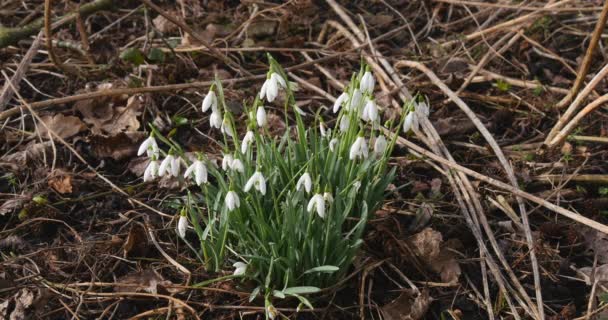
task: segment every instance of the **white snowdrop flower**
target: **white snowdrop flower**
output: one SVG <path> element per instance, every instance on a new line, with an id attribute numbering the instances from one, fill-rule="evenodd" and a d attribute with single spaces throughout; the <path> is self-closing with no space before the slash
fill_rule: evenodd
<path id="1" fill-rule="evenodd" d="M 278 95 L 278 87 L 277 78 L 272 76 L 266 80 L 262 88 L 263 92 L 262 91 L 260 95 L 263 100 L 263 95 L 265 95 L 267 101 L 269 102 L 273 102 Z"/>
<path id="2" fill-rule="evenodd" d="M 221 112 L 217 111 L 213 111 L 209 119 L 210 123 L 210 127 L 218 129 L 220 129 L 222 124 L 223 118 Z"/>
<path id="3" fill-rule="evenodd" d="M 238 196 L 236 192 L 232 191 L 229 191 L 226 195 L 225 200 L 225 204 L 229 212 L 234 210 L 235 209 L 240 207 L 240 201 Z"/>
<path id="4" fill-rule="evenodd" d="M 266 193 L 266 181 L 262 173 L 258 171 L 256 171 L 250 178 L 245 185 L 244 190 L 245 192 L 249 192 L 252 188 L 253 187 L 257 190 L 263 195 L 267 194 Z"/>
<path id="5" fill-rule="evenodd" d="M 197 185 L 199 185 L 203 183 L 207 183 L 208 179 L 208 172 L 206 167 L 201 160 L 196 160 L 189 166 L 185 172 L 184 177 L 185 178 L 190 177 L 194 172 L 194 179 Z"/>
<path id="6" fill-rule="evenodd" d="M 231 123 L 227 117 L 225 117 L 222 122 L 220 130 L 224 133 L 230 137 L 234 139 L 235 137 L 235 133 L 234 128 L 233 128 Z"/>
<path id="7" fill-rule="evenodd" d="M 159 153 L 159 148 L 153 136 L 149 136 L 146 140 L 143 141 L 138 150 L 137 156 L 141 156 L 144 152 L 146 152 L 148 157 L 156 156 L 157 157 Z"/>
<path id="8" fill-rule="evenodd" d="M 350 126 L 350 120 L 348 116 L 349 115 L 343 114 L 340 120 L 339 127 L 340 131 L 342 132 L 346 132 Z"/>
<path id="9" fill-rule="evenodd" d="M 362 77 L 360 83 L 360 90 L 363 92 L 372 93 L 374 89 L 375 84 L 375 80 L 371 72 L 367 71 L 366 71 Z"/>
<path id="10" fill-rule="evenodd" d="M 246 264 L 242 262 L 236 262 L 232 265 L 235 269 L 235 271 L 233 273 L 234 276 L 240 276 L 246 273 L 247 268 L 247 264 Z"/>
<path id="11" fill-rule="evenodd" d="M 202 110 L 203 112 L 207 112 L 210 108 L 214 111 L 217 110 L 217 98 L 214 91 L 210 90 L 206 96 L 205 97 L 202 103 Z"/>
<path id="12" fill-rule="evenodd" d="M 256 115 L 256 120 L 259 127 L 263 127 L 266 126 L 267 122 L 267 117 L 265 109 L 263 106 L 261 106 L 257 108 Z"/>
<path id="13" fill-rule="evenodd" d="M 336 138 L 333 138 L 329 143 L 329 147 L 330 151 L 334 152 L 335 150 L 335 148 L 336 144 L 340 141 Z"/>
<path id="14" fill-rule="evenodd" d="M 299 179 L 296 185 L 296 190 L 298 191 L 302 189 L 303 186 L 306 192 L 306 193 L 310 193 L 312 189 L 312 180 L 310 174 L 306 171 Z"/>
<path id="15" fill-rule="evenodd" d="M 334 199 L 331 193 L 329 192 L 325 192 L 323 195 L 324 200 L 329 204 L 333 203 Z"/>
<path id="16" fill-rule="evenodd" d="M 225 172 L 226 171 L 231 168 L 233 160 L 234 160 L 233 156 L 229 154 L 225 154 L 222 160 L 222 168 Z"/>
<path id="17" fill-rule="evenodd" d="M 364 137 L 360 136 L 359 136 L 352 145 L 350 150 L 349 157 L 352 161 L 358 158 L 367 158 L 369 153 L 367 145 L 367 143 Z"/>
<path id="18" fill-rule="evenodd" d="M 177 226 L 177 231 L 178 235 L 182 238 L 185 238 L 188 225 L 188 220 L 186 216 L 180 215 Z"/>
<path id="19" fill-rule="evenodd" d="M 325 218 L 325 200 L 322 194 L 315 194 L 310 200 L 307 207 L 307 210 L 310 214 L 314 209 L 321 218 Z"/>
<path id="20" fill-rule="evenodd" d="M 166 173 L 170 173 L 170 168 L 173 162 L 174 158 L 174 156 L 170 154 L 169 154 L 161 163 L 158 170 L 158 175 L 160 176 L 164 176 L 165 174 Z"/>
<path id="21" fill-rule="evenodd" d="M 244 172 L 244 166 L 240 159 L 234 159 L 231 164 L 230 167 L 232 170 L 242 173 Z"/>
<path id="22" fill-rule="evenodd" d="M 362 95 L 361 92 L 357 89 L 356 88 L 353 92 L 349 105 L 348 110 L 357 110 L 357 107 L 358 109 L 362 99 Z"/>
<path id="23" fill-rule="evenodd" d="M 341 107 L 343 103 L 347 100 L 349 96 L 348 95 L 346 92 L 343 92 L 336 100 L 333 106 L 333 113 L 337 113 Z"/>
<path id="24" fill-rule="evenodd" d="M 378 118 L 378 109 L 374 101 L 369 99 L 368 99 L 366 104 L 361 115 L 361 118 L 365 121 L 373 122 L 377 120 Z"/>
<path id="25" fill-rule="evenodd" d="M 271 78 L 274 78 L 278 85 L 281 87 L 285 89 L 287 88 L 287 84 L 284 78 L 278 74 L 276 73 L 272 73 L 271 76 Z"/>
<path id="26" fill-rule="evenodd" d="M 249 147 L 253 142 L 254 140 L 254 134 L 252 131 L 248 131 L 243 139 L 241 146 L 241 150 L 242 154 L 246 154 Z"/>
<path id="27" fill-rule="evenodd" d="M 384 135 L 381 135 L 375 139 L 374 148 L 374 154 L 379 155 L 383 155 L 388 145 L 387 142 L 386 137 L 385 139 Z"/>
<path id="28" fill-rule="evenodd" d="M 418 127 L 418 122 L 417 115 L 413 112 L 409 112 L 405 118 L 403 126 L 403 131 L 406 133 L 415 128 L 417 129 Z"/>
<path id="29" fill-rule="evenodd" d="M 425 117 L 428 117 L 430 113 L 430 111 L 429 106 L 425 103 L 427 102 L 420 102 L 419 104 L 418 102 L 415 108 L 415 109 L 418 114 Z"/>
<path id="30" fill-rule="evenodd" d="M 145 183 L 146 182 L 150 181 L 156 178 L 158 175 L 159 166 L 157 161 L 155 160 L 151 160 L 145 170 L 143 179 Z"/>

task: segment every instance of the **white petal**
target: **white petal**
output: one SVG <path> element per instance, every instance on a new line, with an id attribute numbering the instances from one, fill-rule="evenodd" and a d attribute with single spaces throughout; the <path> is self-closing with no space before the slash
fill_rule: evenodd
<path id="1" fill-rule="evenodd" d="M 362 96 L 361 92 L 357 89 L 355 89 L 351 97 L 351 100 L 349 104 L 349 110 L 355 110 L 360 107 L 361 99 L 362 101 Z"/>
<path id="2" fill-rule="evenodd" d="M 248 131 L 243 139 L 241 146 L 241 150 L 242 154 L 246 154 L 249 147 L 253 142 L 254 138 L 254 134 L 252 131 Z"/>
<path id="3" fill-rule="evenodd" d="M 221 112 L 217 111 L 219 112 L 212 112 L 212 113 L 209 119 L 210 121 L 210 127 L 219 129 L 220 127 L 221 129 L 222 122 L 223 120 Z"/>
<path id="4" fill-rule="evenodd" d="M 237 262 L 233 264 L 233 267 L 235 267 L 235 271 L 234 271 L 233 275 L 238 276 L 242 275 L 246 273 L 247 266 L 248 265 L 242 262 Z"/>
<path id="5" fill-rule="evenodd" d="M 267 117 L 266 113 L 265 108 L 261 106 L 262 107 L 258 107 L 256 113 L 256 120 L 259 127 L 263 127 L 266 126 L 267 122 Z"/>
<path id="6" fill-rule="evenodd" d="M 186 170 L 183 176 L 184 178 L 188 178 L 194 171 L 195 170 L 195 166 L 196 162 L 192 164 L 186 169 Z"/>
<path id="7" fill-rule="evenodd" d="M 225 204 L 228 210 L 228 211 L 232 211 L 237 208 L 240 207 L 240 202 L 237 194 L 233 191 L 229 191 L 226 196 L 225 200 Z"/>
<path id="8" fill-rule="evenodd" d="M 325 126 L 323 122 L 320 122 L 319 125 L 320 132 L 322 137 L 326 137 L 327 135 L 326 127 Z"/>
<path id="9" fill-rule="evenodd" d="M 245 192 L 249 192 L 252 188 L 256 182 L 257 176 L 256 178 L 256 174 L 253 174 L 248 180 L 245 185 L 243 191 Z"/>
<path id="10" fill-rule="evenodd" d="M 287 88 L 287 85 L 285 79 L 283 77 L 276 73 L 272 73 L 271 76 L 272 79 L 274 77 L 276 82 L 283 88 Z"/>
<path id="11" fill-rule="evenodd" d="M 203 112 L 207 112 L 211 107 L 217 104 L 216 101 L 216 97 L 214 91 L 209 91 L 209 92 L 205 97 L 202 104 L 202 110 Z"/>
<path id="12" fill-rule="evenodd" d="M 323 195 L 324 200 L 328 203 L 333 203 L 334 199 L 331 193 L 329 192 L 325 192 Z"/>
<path id="13" fill-rule="evenodd" d="M 413 123 L 414 119 L 414 113 L 412 112 L 410 112 L 405 118 L 403 126 L 403 130 L 405 133 L 409 132 L 412 128 Z"/>
<path id="14" fill-rule="evenodd" d="M 362 77 L 361 80 L 360 85 L 360 89 L 363 93 L 364 92 L 372 93 L 374 88 L 375 82 L 373 75 L 368 71 L 366 71 Z"/>
<path id="15" fill-rule="evenodd" d="M 266 194 L 266 189 L 267 191 L 266 185 L 266 181 L 263 175 L 260 172 L 260 176 L 258 180 L 258 184 L 257 187 L 261 194 L 264 195 Z"/>
<path id="16" fill-rule="evenodd" d="M 377 155 L 383 155 L 387 147 L 387 143 L 386 138 L 382 135 L 380 135 L 380 136 L 376 138 L 374 145 L 374 153 Z"/>
<path id="17" fill-rule="evenodd" d="M 323 220 L 325 217 L 325 201 L 322 195 L 318 194 L 315 196 L 317 197 L 316 206 L 317 213 Z"/>
<path id="18" fill-rule="evenodd" d="M 154 160 L 152 160 L 148 165 L 144 173 L 144 178 L 143 178 L 145 182 L 150 181 L 157 177 L 158 169 L 158 162 Z"/>
<path id="19" fill-rule="evenodd" d="M 202 162 L 203 161 L 196 161 L 194 165 L 195 165 L 195 171 L 194 169 L 195 175 L 195 182 L 199 185 L 208 181 L 208 173 L 206 167 Z"/>
<path id="20" fill-rule="evenodd" d="M 232 125 L 228 119 L 229 118 L 224 118 L 221 125 L 221 131 L 230 137 L 234 139 L 235 135 Z"/>
<path id="21" fill-rule="evenodd" d="M 300 191 L 303 186 L 305 190 L 309 194 L 312 188 L 312 180 L 309 173 L 307 172 L 305 172 L 300 178 L 297 183 L 296 186 L 296 190 Z"/>
<path id="22" fill-rule="evenodd" d="M 242 173 L 244 172 L 244 166 L 240 159 L 234 159 L 231 164 L 231 166 L 230 166 L 232 170 Z"/>
<path id="23" fill-rule="evenodd" d="M 174 157 L 171 163 L 171 174 L 175 177 L 177 177 L 179 175 L 179 171 L 181 166 L 181 158 L 177 157 Z"/>
<path id="24" fill-rule="evenodd" d="M 234 159 L 231 154 L 225 154 L 222 161 L 222 168 L 225 172 L 226 171 L 232 166 L 232 163 Z"/>
<path id="25" fill-rule="evenodd" d="M 425 103 L 427 102 L 421 102 L 417 104 L 415 109 L 417 112 L 425 117 L 428 117 L 430 113 L 430 111 L 429 106 Z"/>
<path id="26" fill-rule="evenodd" d="M 181 215 L 178 221 L 177 230 L 178 234 L 181 238 L 185 238 L 187 228 L 188 224 L 188 220 L 187 217 Z"/>
<path id="27" fill-rule="evenodd" d="M 266 90 L 267 101 L 272 102 L 274 101 L 278 94 L 278 86 L 276 78 L 271 77 L 268 81 L 268 84 Z"/>
<path id="28" fill-rule="evenodd" d="M 354 160 L 361 155 L 361 143 L 362 137 L 358 137 L 355 141 L 351 146 L 349 154 L 349 158 L 350 160 Z"/>
<path id="29" fill-rule="evenodd" d="M 143 141 L 138 150 L 138 151 L 137 155 L 140 156 L 148 150 L 148 148 L 150 145 L 152 137 L 148 137 L 147 139 Z"/>
<path id="30" fill-rule="evenodd" d="M 333 112 L 336 113 L 337 113 L 344 102 L 348 98 L 348 94 L 344 92 L 336 99 L 336 100 L 333 106 Z"/>
<path id="31" fill-rule="evenodd" d="M 260 91 L 260 99 L 263 100 L 265 98 L 268 85 L 268 78 L 263 84 Z"/>
<path id="32" fill-rule="evenodd" d="M 169 167 L 172 161 L 173 156 L 172 155 L 168 155 L 161 163 L 158 170 L 158 175 L 160 176 L 164 176 L 166 172 L 169 172 Z"/>
<path id="33" fill-rule="evenodd" d="M 347 114 L 343 114 L 340 121 L 339 127 L 341 132 L 343 132 L 347 131 L 350 126 L 350 120 Z"/>

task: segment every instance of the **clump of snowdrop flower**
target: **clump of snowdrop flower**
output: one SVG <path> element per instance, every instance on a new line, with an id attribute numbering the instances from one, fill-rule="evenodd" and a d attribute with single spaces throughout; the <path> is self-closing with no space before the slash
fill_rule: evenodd
<path id="1" fill-rule="evenodd" d="M 272 320 L 279 315 L 271 301 L 289 296 L 297 299 L 305 306 L 313 308 L 305 296 L 336 284 L 347 274 L 360 246 L 367 220 L 382 204 L 386 188 L 394 178 L 394 170 L 388 169 L 388 161 L 397 137 L 380 131 L 383 115 L 374 96 L 375 78 L 367 67 L 363 66 L 325 115 L 333 118 L 325 123 L 319 114 L 312 119 L 298 107 L 286 74 L 279 64 L 269 55 L 270 69 L 258 95 L 244 107 L 245 112 L 237 118 L 226 106 L 221 82 L 216 80 L 202 101 L 202 112 L 211 112 L 209 119 L 210 130 L 221 137 L 219 142 L 224 154 L 219 167 L 202 152 L 198 152 L 196 159 L 190 160 L 172 139 L 165 139 L 157 131 L 141 144 L 138 155 L 148 154 L 150 162 L 144 174 L 144 181 L 150 181 L 161 175 L 179 176 L 181 162 L 187 167 L 182 178 L 192 182 L 188 187 L 176 231 L 184 241 L 189 222 L 199 238 L 200 251 L 196 251 L 207 270 L 219 272 L 230 267 L 229 261 L 248 259 L 247 263 L 235 262 L 231 277 L 257 285 L 251 296 L 260 295 L 264 298 L 267 316 Z M 276 102 L 279 92 L 285 92 L 284 109 L 286 113 L 285 133 L 278 137 L 269 134 L 266 103 Z M 414 120 L 428 116 L 428 106 L 424 103 L 413 103 L 405 107 L 401 119 L 390 121 L 389 131 L 395 132 L 395 127 L 412 128 Z M 155 136 L 170 148 L 167 153 L 159 149 Z M 238 132 L 245 132 L 241 142 L 238 138 Z M 159 166 L 161 152 L 164 157 Z M 305 124 L 304 117 L 311 121 Z"/>

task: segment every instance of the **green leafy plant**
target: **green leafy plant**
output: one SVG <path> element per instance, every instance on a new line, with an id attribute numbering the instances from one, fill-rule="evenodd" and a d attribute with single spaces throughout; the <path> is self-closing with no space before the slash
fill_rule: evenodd
<path id="1" fill-rule="evenodd" d="M 216 80 L 203 101 L 203 112 L 211 111 L 210 126 L 223 132 L 223 161 L 217 166 L 200 151 L 194 159 L 186 160 L 180 147 L 154 130 L 150 138 L 141 145 L 139 154 L 147 153 L 151 160 L 143 179 L 148 181 L 165 174 L 176 175 L 183 161 L 188 166 L 184 175 L 201 189 L 189 191 L 178 224 L 178 233 L 183 239 L 190 223 L 198 236 L 200 248 L 197 253 L 209 271 L 220 271 L 230 263 L 235 268 L 233 274 L 216 279 L 241 278 L 251 289 L 251 300 L 260 295 L 265 298 L 268 317 L 273 318 L 277 312 L 272 306 L 272 298 L 296 297 L 306 306 L 312 306 L 305 296 L 335 284 L 345 276 L 362 243 L 362 238 L 368 219 L 380 206 L 385 196 L 385 189 L 394 178 L 395 170 L 388 170 L 387 163 L 397 137 L 387 140 L 383 133 L 373 94 L 374 78 L 364 65 L 351 79 L 351 83 L 335 103 L 333 110 L 337 115 L 335 128 L 330 128 L 318 114 L 312 126 L 307 127 L 295 102 L 292 84 L 279 64 L 269 55 L 270 70 L 259 94 L 250 106 L 245 106 L 245 135 L 241 140 L 236 130 L 235 119 L 226 104 L 222 84 Z M 269 131 L 264 101 L 273 102 L 281 90 L 285 92 L 284 114 L 287 131 L 279 136 L 273 136 Z M 403 123 L 405 131 L 417 130 L 419 118 L 428 115 L 427 105 L 412 103 L 391 129 L 398 128 Z M 171 147 L 159 165 L 160 150 L 154 138 L 158 138 Z"/>

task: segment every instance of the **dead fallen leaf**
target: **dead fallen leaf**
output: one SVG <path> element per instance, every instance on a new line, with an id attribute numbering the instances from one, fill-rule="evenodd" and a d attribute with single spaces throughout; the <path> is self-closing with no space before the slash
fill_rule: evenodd
<path id="1" fill-rule="evenodd" d="M 3 203 L 0 206 L 0 215 L 4 215 L 11 212 L 16 211 L 21 209 L 25 203 L 30 201 L 33 195 L 29 194 L 24 194 L 26 195 L 17 196 L 12 199 L 7 200 Z"/>
<path id="2" fill-rule="evenodd" d="M 149 163 L 150 159 L 146 157 L 137 157 L 130 160 L 127 166 L 128 170 L 136 176 L 141 177 L 145 171 L 145 170 Z"/>
<path id="3" fill-rule="evenodd" d="M 162 288 L 172 285 L 171 281 L 164 280 L 160 274 L 153 270 L 144 270 L 144 271 L 132 273 L 122 277 L 118 279 L 118 282 L 122 284 L 121 286 L 115 286 L 113 291 L 120 292 L 146 292 L 154 294 L 157 294 L 159 290 L 159 286 Z"/>
<path id="4" fill-rule="evenodd" d="M 597 266 L 595 270 L 595 281 L 597 281 L 605 284 L 608 280 L 608 264 L 602 264 L 604 265 Z M 593 267 L 584 267 L 579 269 L 579 271 L 585 274 L 589 278 L 585 279 L 588 285 L 591 285 L 590 279 L 593 271 Z"/>
<path id="5" fill-rule="evenodd" d="M 34 293 L 26 288 L 22 288 L 17 294 L 10 299 L 6 299 L 5 303 L 11 300 L 14 300 L 14 307 L 8 319 L 12 320 L 21 320 L 26 319 L 26 311 L 32 304 L 34 300 Z M 8 304 L 4 305 L 4 302 L 0 307 L 0 315 L 4 316 L 4 320 L 8 318 L 5 317 L 8 310 Z"/>
<path id="6" fill-rule="evenodd" d="M 48 130 L 50 130 L 57 134 L 60 137 L 64 139 L 71 137 L 86 129 L 86 125 L 76 116 L 65 116 L 60 113 L 53 116 L 45 116 L 41 117 L 42 121 L 46 124 L 46 126 L 41 124 L 38 125 L 39 134 L 44 138 L 48 138 Z"/>
<path id="7" fill-rule="evenodd" d="M 48 185 L 56 191 L 61 194 L 72 193 L 73 189 L 72 188 L 72 176 L 68 173 L 62 170 L 55 170 L 52 174 L 48 181 Z"/>
<path id="8" fill-rule="evenodd" d="M 406 290 L 396 299 L 381 308 L 382 315 L 385 320 L 413 320 L 422 319 L 426 313 L 433 299 L 429 295 L 428 290 L 424 289 L 417 295 L 413 290 Z"/>
<path id="9" fill-rule="evenodd" d="M 134 223 L 133 225 L 132 223 L 126 240 L 123 247 L 123 252 L 125 257 L 133 256 L 137 256 L 141 257 L 146 255 L 148 247 L 148 240 L 146 235 L 145 230 L 141 225 Z"/>
<path id="10" fill-rule="evenodd" d="M 163 16 L 159 15 L 153 19 L 153 24 L 156 29 L 162 33 L 168 33 L 177 30 L 177 26 L 173 23 L 168 20 Z"/>
<path id="11" fill-rule="evenodd" d="M 24 150 L 14 152 L 5 156 L 1 158 L 1 161 L 12 164 L 17 166 L 17 170 L 29 164 L 39 161 L 43 159 L 45 154 L 49 155 L 49 157 L 52 157 L 52 146 L 51 141 L 46 141 L 42 143 L 31 143 L 26 146 Z"/>
<path id="12" fill-rule="evenodd" d="M 114 135 L 124 131 L 131 132 L 136 131 L 140 128 L 140 123 L 137 117 L 141 114 L 142 100 L 140 95 L 130 96 L 126 101 L 123 97 L 114 98 L 106 97 L 95 100 L 92 99 L 79 101 L 73 107 L 82 114 L 84 122 L 90 125 L 91 132 L 98 135 L 105 134 Z M 99 86 L 98 91 L 106 90 L 106 86 Z"/>
<path id="13" fill-rule="evenodd" d="M 135 156 L 140 143 L 146 136 L 146 134 L 138 131 L 139 132 L 121 132 L 115 135 L 110 136 L 96 135 L 90 137 L 89 142 L 95 155 L 100 158 L 111 158 L 115 160 L 120 160 L 130 158 Z"/>
<path id="14" fill-rule="evenodd" d="M 608 264 L 608 235 L 594 230 L 590 228 L 586 227 L 581 227 L 580 233 L 583 235 L 585 248 L 590 253 L 597 255 L 598 262 L 602 264 Z"/>
<path id="15" fill-rule="evenodd" d="M 460 242 L 456 239 L 451 239 L 445 242 L 443 240 L 442 235 L 438 232 L 430 228 L 426 228 L 415 235 L 408 241 L 414 253 L 418 257 L 434 271 L 439 274 L 443 282 L 448 283 L 453 283 L 457 281 L 461 273 L 461 269 L 456 258 L 456 256 L 452 250 L 461 246 Z"/>

